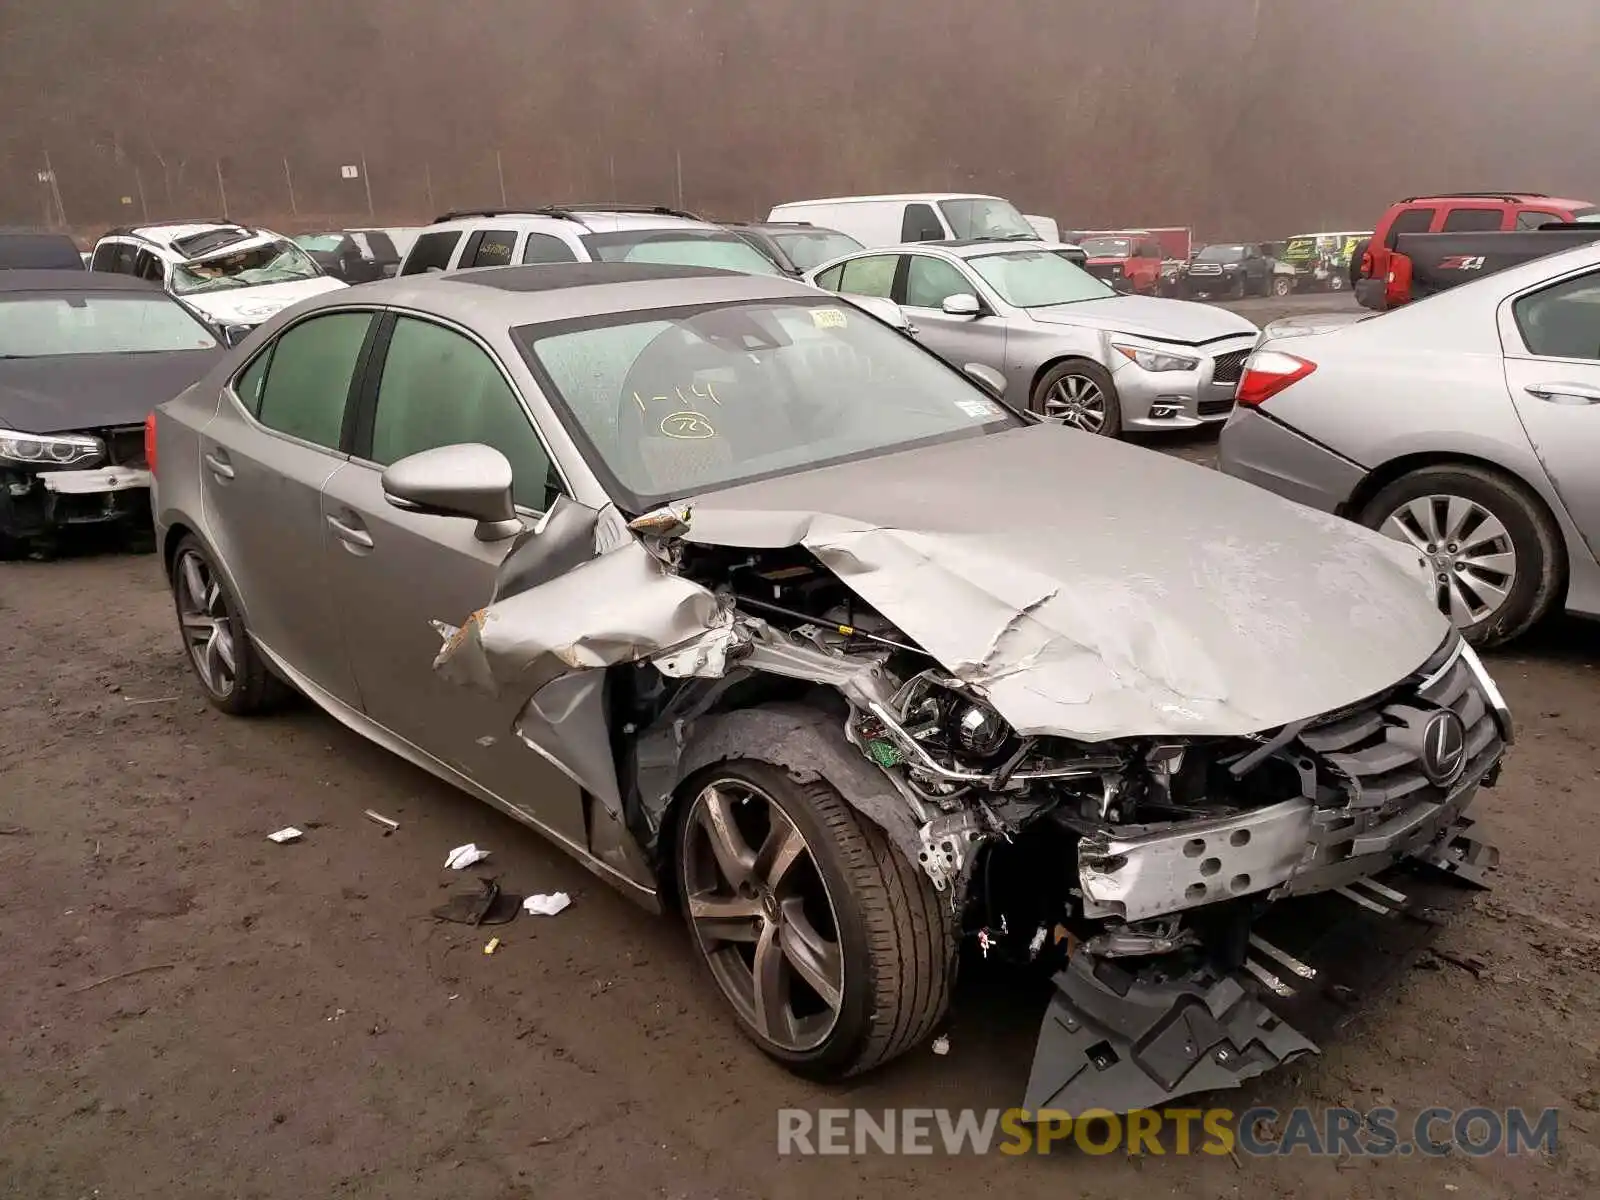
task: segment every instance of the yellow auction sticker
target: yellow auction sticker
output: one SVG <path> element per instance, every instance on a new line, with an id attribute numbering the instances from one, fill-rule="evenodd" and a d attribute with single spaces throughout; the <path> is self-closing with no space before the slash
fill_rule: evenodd
<path id="1" fill-rule="evenodd" d="M 815 326 L 820 329 L 844 329 L 847 325 L 847 318 L 843 311 L 836 309 L 823 309 L 819 310 L 811 310 L 811 317 Z"/>

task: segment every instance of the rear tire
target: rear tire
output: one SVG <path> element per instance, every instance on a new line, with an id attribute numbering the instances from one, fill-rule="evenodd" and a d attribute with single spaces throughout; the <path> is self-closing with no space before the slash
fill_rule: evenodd
<path id="1" fill-rule="evenodd" d="M 1515 480 L 1488 469 L 1462 464 L 1425 467 L 1409 473 L 1380 490 L 1362 509 L 1360 522 L 1416 548 L 1420 562 L 1434 575 L 1440 606 L 1471 644 L 1487 648 L 1514 640 L 1547 615 L 1562 590 L 1566 563 L 1557 528 L 1535 496 Z"/>
<path id="2" fill-rule="evenodd" d="M 1109 437 L 1119 437 L 1122 427 L 1120 403 L 1112 375 L 1097 363 L 1076 359 L 1056 364 L 1041 376 L 1030 397 L 1030 408 L 1035 412 L 1081 431 Z"/>
<path id="3" fill-rule="evenodd" d="M 1333 292 L 1341 292 L 1346 289 L 1346 279 L 1336 272 L 1330 275 L 1328 283 L 1329 290 Z"/>
<path id="4" fill-rule="evenodd" d="M 687 809 L 678 823 L 674 855 L 677 886 L 694 945 L 745 1033 L 765 1054 L 806 1077 L 831 1081 L 868 1071 L 917 1046 L 933 1031 L 947 1009 L 954 970 L 953 917 L 925 874 L 896 849 L 882 830 L 864 819 L 824 780 L 802 783 L 770 764 L 744 759 L 722 762 L 695 775 L 685 787 Z M 731 883 L 718 847 L 751 865 L 743 887 Z M 764 991 L 755 984 L 758 975 L 769 982 Z M 794 849 L 793 834 L 803 840 L 803 849 Z M 762 999 L 782 996 L 776 1008 Z"/>
<path id="5" fill-rule="evenodd" d="M 1362 262 L 1370 246 L 1370 239 L 1362 241 L 1355 246 L 1351 256 L 1347 271 L 1346 278 L 1352 290 L 1363 277 L 1362 270 Z"/>
<path id="6" fill-rule="evenodd" d="M 288 687 L 272 673 L 250 638 L 237 603 L 205 549 L 193 535 L 185 534 L 176 545 L 170 574 L 176 614 L 191 667 L 208 700 L 221 711 L 238 717 L 268 710 L 290 695 Z"/>

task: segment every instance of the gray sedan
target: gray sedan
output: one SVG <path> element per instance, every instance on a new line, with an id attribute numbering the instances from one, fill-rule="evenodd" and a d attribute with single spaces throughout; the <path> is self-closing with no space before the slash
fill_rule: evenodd
<path id="1" fill-rule="evenodd" d="M 1008 402 L 1092 433 L 1114 436 L 1124 430 L 1167 430 L 1223 421 L 1232 409 L 1240 367 L 1259 332 L 1254 324 L 1225 310 L 1183 301 L 1121 295 L 1068 260 L 1071 246 L 1005 241 L 915 243 L 850 255 L 818 269 L 807 278 L 829 291 L 893 299 L 906 310 L 918 340 L 955 366 L 979 363 L 1004 375 Z"/>
<path id="2" fill-rule="evenodd" d="M 1411 546 L 1439 605 L 1476 644 L 1491 645 L 1516 637 L 1557 606 L 1588 616 L 1600 615 L 1600 473 L 1600 246 L 1587 246 L 1530 262 L 1379 316 L 1273 323 L 1246 369 L 1237 410 L 1220 437 L 1221 469 L 1306 504 L 1349 517 Z"/>
<path id="3" fill-rule="evenodd" d="M 1403 860 L 1481 884 L 1495 857 L 1462 815 L 1496 775 L 1513 727 L 1481 663 L 1419 591 L 1405 554 L 1385 539 L 1198 467 L 1017 412 L 856 304 L 787 278 L 648 264 L 570 263 L 404 277 L 331 293 L 276 316 L 154 417 L 153 498 L 161 557 L 198 685 L 218 709 L 243 716 L 291 686 L 357 732 L 529 824 L 642 906 L 679 910 L 698 958 L 745 1034 L 781 1064 L 832 1080 L 871 1069 L 924 1042 L 942 1023 L 965 934 L 999 959 L 1036 963 L 1055 987 L 1028 1083 L 1027 1109 L 1146 1108 L 1179 1094 L 1231 1085 L 1315 1048 L 1268 1000 L 1338 980 L 1319 947 L 1331 924 L 1404 900 L 1389 869 Z"/>

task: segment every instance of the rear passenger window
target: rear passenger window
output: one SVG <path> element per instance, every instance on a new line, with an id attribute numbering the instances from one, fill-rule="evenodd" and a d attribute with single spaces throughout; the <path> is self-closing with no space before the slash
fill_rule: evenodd
<path id="1" fill-rule="evenodd" d="M 1564 218 L 1554 213 L 1531 210 L 1524 210 L 1518 214 L 1516 228 L 1520 230 L 1533 230 L 1550 223 L 1564 223 Z"/>
<path id="2" fill-rule="evenodd" d="M 818 275 L 815 281 L 818 287 L 831 291 L 839 292 L 844 266 L 840 264 Z"/>
<path id="3" fill-rule="evenodd" d="M 1499 230 L 1503 222 L 1503 210 L 1491 208 L 1455 208 L 1448 213 L 1442 227 L 1442 232 L 1480 231 Z"/>
<path id="4" fill-rule="evenodd" d="M 922 203 L 907 204 L 903 219 L 902 232 L 902 241 L 909 242 L 936 240 L 943 240 L 946 235 L 939 219 L 931 205 Z"/>
<path id="5" fill-rule="evenodd" d="M 490 355 L 464 335 L 424 321 L 402 317 L 395 324 L 383 368 L 372 430 L 371 460 L 384 467 L 409 455 L 437 447 L 466 443 L 485 443 L 504 454 L 513 467 L 513 498 L 517 504 L 543 512 L 559 490 L 550 460 L 517 397 Z"/>
<path id="6" fill-rule="evenodd" d="M 339 448 L 347 400 L 353 375 L 371 320 L 371 313 L 336 313 L 311 318 L 291 327 L 276 340 L 260 394 L 257 417 L 264 426 L 330 449 Z"/>
<path id="7" fill-rule="evenodd" d="M 525 264 L 545 264 L 577 261 L 576 255 L 568 244 L 560 238 L 548 234 L 530 233 L 525 244 L 521 262 Z"/>
<path id="8" fill-rule="evenodd" d="M 899 259 L 896 255 L 880 255 L 850 260 L 844 264 L 842 279 L 839 290 L 846 293 L 858 295 L 889 298 L 892 294 L 893 283 Z"/>
<path id="9" fill-rule="evenodd" d="M 1600 361 L 1600 273 L 1591 273 L 1560 282 L 1516 301 L 1513 307 L 1514 318 L 1528 350 L 1532 355 Z"/>
<path id="10" fill-rule="evenodd" d="M 460 231 L 437 231 L 419 235 L 399 274 L 406 275 L 419 274 L 431 270 L 444 270 L 448 268 L 453 251 L 461 236 Z"/>
<path id="11" fill-rule="evenodd" d="M 1410 208 L 1399 213 L 1392 223 L 1384 239 L 1384 247 L 1392 249 L 1398 234 L 1426 232 L 1431 225 L 1436 210 L 1432 208 Z"/>
<path id="12" fill-rule="evenodd" d="M 516 237 L 512 230 L 479 230 L 470 234 L 462 253 L 459 264 L 460 268 L 510 265 Z"/>
<path id="13" fill-rule="evenodd" d="M 243 406 L 254 416 L 259 417 L 262 386 L 272 354 L 269 348 L 257 356 L 235 380 L 234 389 Z"/>

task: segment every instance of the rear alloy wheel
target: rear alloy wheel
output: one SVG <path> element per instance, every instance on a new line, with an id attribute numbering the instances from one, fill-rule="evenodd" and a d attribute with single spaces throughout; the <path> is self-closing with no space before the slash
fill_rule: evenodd
<path id="1" fill-rule="evenodd" d="M 1344 275 L 1336 271 L 1329 275 L 1328 286 L 1330 291 L 1335 292 L 1341 292 L 1346 289 L 1346 279 Z"/>
<path id="2" fill-rule="evenodd" d="M 282 697 L 287 689 L 269 670 L 251 642 L 232 596 L 197 539 L 185 535 L 176 550 L 171 571 L 171 584 L 180 628 L 192 667 L 211 704 L 232 715 L 244 715 L 264 709 Z"/>
<path id="3" fill-rule="evenodd" d="M 1464 465 L 1428 467 L 1408 474 L 1380 491 L 1363 509 L 1362 523 L 1416 549 L 1420 569 L 1428 575 L 1439 607 L 1474 645 L 1489 647 L 1518 637 L 1547 613 L 1559 592 L 1563 564 L 1556 531 L 1538 501 L 1518 484 L 1491 471 Z"/>
<path id="4" fill-rule="evenodd" d="M 1096 364 L 1079 360 L 1059 364 L 1045 373 L 1033 390 L 1032 409 L 1046 418 L 1089 433 L 1115 437 L 1122 431 L 1120 405 L 1110 373 Z"/>
<path id="5" fill-rule="evenodd" d="M 677 880 L 684 913 L 703 962 L 747 1034 L 767 1055 L 808 1076 L 834 1080 L 870 1069 L 916 1045 L 930 1033 L 948 1004 L 951 956 L 948 917 L 929 880 L 823 781 L 803 784 L 767 764 L 735 760 L 708 770 L 695 781 L 677 835 Z"/>

